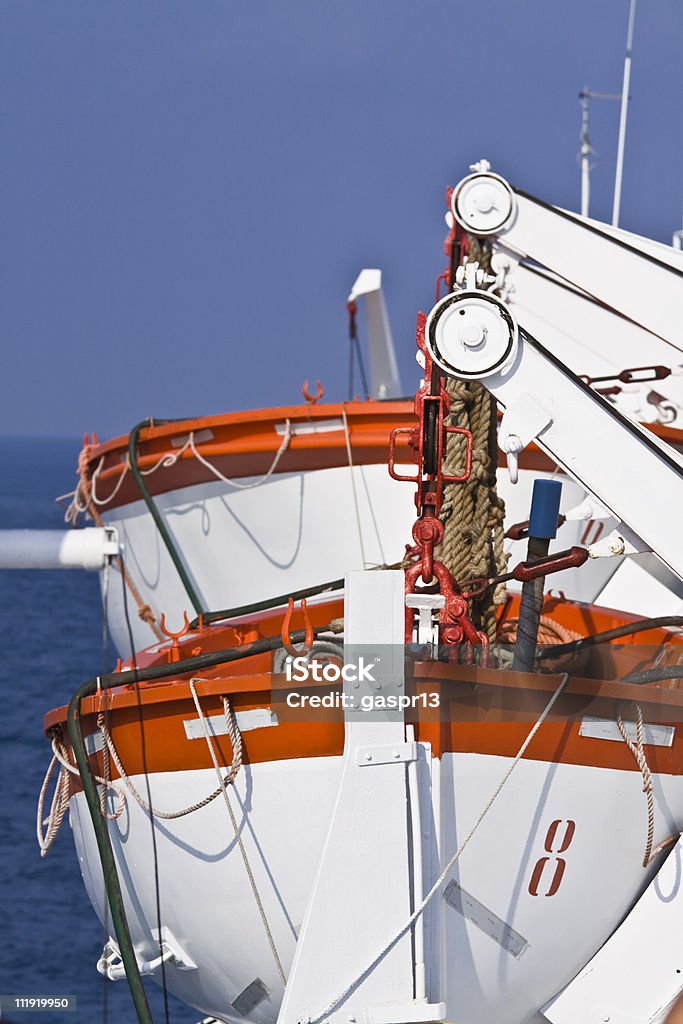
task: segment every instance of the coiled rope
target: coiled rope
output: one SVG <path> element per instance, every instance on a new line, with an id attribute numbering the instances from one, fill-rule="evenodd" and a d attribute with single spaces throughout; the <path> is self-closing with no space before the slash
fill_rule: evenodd
<path id="1" fill-rule="evenodd" d="M 39 793 L 36 824 L 37 838 L 42 857 L 46 856 L 55 841 L 70 800 L 70 774 L 79 775 L 79 771 L 70 761 L 67 750 L 57 735 L 53 735 L 52 740 L 53 755 Z M 110 790 L 117 796 L 117 807 L 111 815 L 106 810 L 106 805 L 103 805 L 103 816 L 110 820 L 116 820 L 122 813 L 125 803 L 125 793 L 109 780 L 95 775 L 95 779 L 103 788 L 103 792 Z M 45 800 L 53 772 L 58 763 L 60 767 L 48 817 L 44 817 Z"/>
<path id="2" fill-rule="evenodd" d="M 104 740 L 104 777 L 95 776 L 96 781 L 102 786 L 102 814 L 108 821 L 117 820 L 125 807 L 126 793 L 109 779 L 108 754 L 113 761 L 123 783 L 142 810 L 156 818 L 166 820 L 174 820 L 192 813 L 208 805 L 235 780 L 243 764 L 243 740 L 228 697 L 223 697 L 223 705 L 227 734 L 231 743 L 233 754 L 232 763 L 214 791 L 192 805 L 177 811 L 163 811 L 151 806 L 130 780 L 123 765 L 102 713 L 98 714 L 97 723 Z M 69 774 L 79 775 L 78 769 L 70 762 L 67 750 L 57 736 L 52 737 L 53 756 L 47 771 L 39 794 L 37 813 L 37 836 L 42 856 L 46 856 L 55 841 L 70 799 Z M 46 796 L 52 774 L 58 762 L 61 766 L 48 816 L 44 819 L 44 808 Z M 117 796 L 117 807 L 111 815 L 106 810 L 106 790 L 112 790 Z M 193 695 L 200 719 L 205 719 L 192 684 Z"/>

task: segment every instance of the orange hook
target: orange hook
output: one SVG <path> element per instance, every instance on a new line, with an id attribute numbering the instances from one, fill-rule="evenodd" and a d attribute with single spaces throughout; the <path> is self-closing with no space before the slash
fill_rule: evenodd
<path id="1" fill-rule="evenodd" d="M 308 391 L 308 378 L 304 382 L 302 389 L 302 394 L 306 402 L 312 405 L 317 403 L 323 395 L 323 389 L 320 380 L 316 380 L 316 395 L 311 395 Z"/>
<path id="2" fill-rule="evenodd" d="M 167 629 L 165 623 L 165 613 L 161 614 L 159 626 L 162 633 L 169 638 L 173 640 L 170 651 L 170 662 L 180 661 L 179 639 L 185 636 L 190 630 L 190 625 L 187 613 L 183 610 L 183 626 L 179 632 L 173 632 Z"/>
<path id="3" fill-rule="evenodd" d="M 284 648 L 290 656 L 294 657 L 307 654 L 312 647 L 314 640 L 314 632 L 308 611 L 305 598 L 301 602 L 301 610 L 304 618 L 305 636 L 303 644 L 298 649 L 293 645 L 290 632 L 290 626 L 294 608 L 294 599 L 290 597 L 288 603 L 288 607 L 283 622 L 281 632 L 282 643 Z"/>

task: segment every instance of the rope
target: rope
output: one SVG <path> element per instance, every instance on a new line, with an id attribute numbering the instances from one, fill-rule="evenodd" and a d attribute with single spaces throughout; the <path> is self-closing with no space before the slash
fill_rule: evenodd
<path id="1" fill-rule="evenodd" d="M 288 447 L 292 436 L 291 421 L 287 419 L 285 433 L 271 465 L 265 474 L 257 480 L 246 484 L 240 483 L 221 474 L 197 449 L 194 442 L 194 434 L 190 433 L 188 441 L 191 450 L 200 463 L 208 469 L 220 480 L 235 488 L 242 490 L 247 490 L 258 487 L 268 480 L 275 470 L 282 456 Z"/>
<path id="2" fill-rule="evenodd" d="M 102 456 L 92 476 L 90 483 L 90 498 L 94 504 L 101 507 L 110 503 L 117 495 L 123 483 L 130 468 L 128 457 L 126 457 L 123 470 L 119 479 L 109 495 L 103 499 L 98 498 L 96 494 L 96 485 L 97 479 L 104 463 L 104 456 Z"/>
<path id="3" fill-rule="evenodd" d="M 581 649 L 553 655 L 552 647 L 572 643 L 582 638 L 583 635 L 564 626 L 549 616 L 541 616 L 537 637 L 537 644 L 541 646 L 541 651 L 537 651 L 537 659 L 543 658 L 537 662 L 537 672 L 555 673 L 559 671 L 570 671 L 576 673 L 585 666 L 588 659 L 589 651 Z M 496 638 L 497 643 L 514 645 L 517 637 L 518 619 L 509 619 L 504 622 Z"/>
<path id="4" fill-rule="evenodd" d="M 75 490 L 57 498 L 58 502 L 71 498 L 71 503 L 65 512 L 65 521 L 74 525 L 80 514 L 88 512 L 92 513 L 91 504 L 100 507 L 108 505 L 117 495 L 130 469 L 130 462 L 127 456 L 121 474 L 109 495 L 101 499 L 96 492 L 97 482 L 105 460 L 103 454 L 91 476 L 89 472 L 89 465 L 91 458 L 91 447 L 87 445 L 81 451 L 78 462 L 79 482 Z M 200 453 L 195 444 L 194 432 L 190 432 L 187 439 L 181 448 L 163 453 L 154 465 L 145 470 L 140 470 L 141 475 L 148 476 L 152 475 L 162 468 L 169 468 L 176 464 L 185 452 L 189 449 L 198 461 L 213 473 L 217 478 L 235 488 L 246 490 L 259 486 L 270 478 L 289 445 L 292 435 L 291 422 L 287 418 L 285 433 L 270 468 L 259 480 L 244 484 L 225 476 Z"/>
<path id="5" fill-rule="evenodd" d="M 228 796 L 227 788 L 223 784 L 220 768 L 206 722 L 194 684 L 199 680 L 193 677 L 190 681 L 190 689 L 199 716 L 206 741 L 216 773 L 221 783 L 219 790 L 223 792 L 226 805 L 234 832 L 236 842 L 239 848 L 251 888 L 271 951 L 283 986 L 286 986 L 286 978 L 272 933 L 241 835 L 240 829 Z"/>
<path id="6" fill-rule="evenodd" d="M 642 711 L 640 705 L 635 704 L 636 718 L 636 739 L 634 743 L 629 736 L 622 718 L 621 711 L 624 705 L 620 705 L 617 714 L 616 723 L 622 738 L 633 756 L 641 772 L 643 780 L 643 791 L 646 796 L 648 822 L 645 849 L 642 862 L 642 867 L 647 868 L 657 854 L 675 841 L 673 837 L 669 837 L 661 843 L 653 850 L 654 826 L 655 817 L 652 775 L 649 767 L 644 749 L 644 727 Z"/>
<path id="7" fill-rule="evenodd" d="M 496 487 L 497 451 L 497 402 L 480 383 L 450 379 L 445 385 L 451 400 L 449 420 L 451 424 L 468 428 L 472 435 L 472 467 L 470 477 L 462 483 L 446 485 L 441 514 L 444 530 L 443 542 L 435 550 L 435 557 L 444 563 L 456 580 L 493 576 L 506 572 L 507 562 L 505 553 L 503 524 L 505 513 L 504 500 L 498 496 Z M 505 584 L 500 584 L 494 590 L 473 601 L 474 618 L 493 642 L 496 634 L 495 606 L 505 602 Z M 459 435 L 451 435 L 445 452 L 444 471 L 452 476 L 462 471 L 462 441 L 458 442 Z"/>
<path id="8" fill-rule="evenodd" d="M 362 972 L 335 998 L 317 1016 L 306 1018 L 306 1024 L 316 1024 L 328 1016 L 381 961 L 384 957 L 409 930 L 422 914 L 431 900 L 439 890 L 451 870 L 459 859 L 491 808 L 544 721 L 567 684 L 569 676 L 565 673 L 560 684 L 551 697 L 545 708 L 527 736 L 511 764 L 504 774 L 476 821 L 430 890 L 405 923 Z"/>
<path id="9" fill-rule="evenodd" d="M 91 478 L 89 467 L 91 459 L 91 446 L 85 444 L 79 454 L 78 463 L 79 482 L 72 496 L 72 502 L 65 512 L 64 520 L 75 527 L 77 518 L 80 513 L 89 513 L 97 526 L 101 528 L 105 526 L 97 507 L 107 504 L 117 493 L 130 466 L 128 458 L 117 485 L 107 499 L 98 499 L 94 493 L 94 484 L 104 462 L 103 455 Z M 149 626 L 158 641 L 164 641 L 165 638 L 158 625 L 150 605 L 143 601 L 124 564 L 122 556 L 118 556 L 114 562 L 137 605 L 139 618 Z M 63 494 L 62 498 L 70 497 Z"/>
<path id="10" fill-rule="evenodd" d="M 469 479 L 460 484 L 446 485 L 440 519 L 444 525 L 444 539 L 436 549 L 435 556 L 445 564 L 456 580 L 503 574 L 507 568 L 503 527 L 505 512 L 504 500 L 497 495 L 496 474 L 498 460 L 497 439 L 497 403 L 481 383 L 451 379 L 446 382 L 446 388 L 451 399 L 450 424 L 468 428 L 472 435 L 472 469 Z M 496 639 L 496 607 L 506 602 L 506 592 L 504 583 L 472 601 L 473 621 L 488 634 L 490 642 Z M 484 272 L 491 273 L 492 246 L 489 240 L 471 237 L 466 262 L 476 262 Z M 461 445 L 455 440 L 459 435 L 452 435 L 452 440 L 446 447 L 444 470 L 456 476 L 462 469 Z"/>
<path id="11" fill-rule="evenodd" d="M 351 484 L 358 536 L 362 563 L 364 568 L 366 565 L 366 559 L 362 528 L 356 485 L 349 428 L 345 406 L 346 405 L 342 404 L 342 414 Z"/>
<path id="12" fill-rule="evenodd" d="M 70 789 L 69 774 L 79 775 L 78 769 L 70 762 L 67 750 L 57 737 L 53 735 L 52 742 L 53 755 L 39 793 L 36 822 L 38 843 L 41 851 L 41 857 L 45 857 L 55 841 L 70 800 Z M 115 785 L 105 778 L 95 776 L 96 781 L 104 787 L 104 793 L 108 789 L 113 790 L 117 797 L 117 807 L 112 814 L 107 813 L 103 804 L 103 816 L 110 820 L 116 820 L 122 813 L 125 801 L 125 794 Z M 48 816 L 44 818 L 44 804 L 51 777 L 55 767 L 59 763 L 61 767 L 57 780 Z"/>
<path id="13" fill-rule="evenodd" d="M 223 702 L 228 736 L 231 742 L 233 753 L 232 763 L 225 776 L 220 776 L 221 783 L 212 793 L 193 804 L 181 810 L 169 812 L 160 811 L 149 803 L 136 788 L 125 771 L 111 736 L 104 722 L 103 716 L 98 716 L 98 725 L 105 741 L 106 747 L 112 758 L 122 780 L 133 797 L 145 813 L 159 819 L 168 820 L 177 819 L 197 811 L 210 803 L 234 781 L 242 765 L 243 755 L 242 738 L 228 698 L 224 697 Z M 199 707 L 199 715 L 203 722 L 203 713 Z"/>

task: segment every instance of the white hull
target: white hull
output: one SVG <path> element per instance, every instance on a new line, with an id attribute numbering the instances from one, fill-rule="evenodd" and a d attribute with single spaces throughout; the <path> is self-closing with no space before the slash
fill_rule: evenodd
<path id="1" fill-rule="evenodd" d="M 342 577 L 350 569 L 385 564 L 400 562 L 416 515 L 411 486 L 391 480 L 384 465 L 366 465 L 353 468 L 359 513 L 357 519 L 349 467 L 343 467 L 276 476 L 253 490 L 238 490 L 218 481 L 167 492 L 155 499 L 206 609 L 213 610 L 240 606 Z M 658 562 L 652 555 L 635 559 L 605 558 L 590 561 L 578 571 L 570 570 L 548 577 L 548 588 L 581 602 L 596 603 L 642 615 L 676 614 L 683 596 L 680 582 L 661 566 L 662 581 L 657 581 L 642 564 Z M 145 504 L 141 500 L 104 514 L 106 524 L 117 528 L 128 568 L 143 601 L 151 607 L 158 619 L 163 611 L 170 629 L 181 628 L 183 612 L 194 615 L 189 600 Z M 498 489 L 506 504 L 506 525 L 527 519 L 534 479 L 551 474 L 522 471 L 517 485 L 511 486 L 505 469 L 498 472 Z M 614 519 L 594 522 L 568 522 L 560 529 L 555 547 L 585 546 L 614 529 Z M 111 586 L 109 598 L 110 627 L 115 644 L 123 656 L 130 656 L 130 645 L 120 586 Z M 146 647 L 156 639 L 148 626 L 139 619 L 129 597 L 135 649 Z M 585 490 L 563 475 L 563 513 L 584 500 Z M 511 567 L 526 558 L 526 541 L 508 543 Z"/>
<path id="2" fill-rule="evenodd" d="M 431 1001 L 445 1000 L 448 1020 L 464 1024 L 524 1024 L 541 1019 L 536 1012 L 575 976 L 615 929 L 661 863 L 659 858 L 648 872 L 641 867 L 647 816 L 640 773 L 522 760 L 451 875 L 481 906 L 477 925 L 444 900 L 445 884 L 426 912 L 427 994 Z M 258 977 L 270 992 L 248 1017 L 258 1024 L 275 1024 L 283 993 L 224 802 L 220 799 L 179 820 L 155 823 L 163 923 L 199 968 L 185 971 L 166 965 L 168 988 L 199 1010 L 239 1024 L 243 1019 L 230 1004 Z M 289 971 L 339 783 L 342 758 L 328 757 L 260 764 L 244 767 L 229 794 L 285 972 Z M 509 765 L 507 758 L 474 754 L 447 754 L 431 761 L 431 779 L 422 778 L 420 801 L 426 890 L 472 826 Z M 140 960 L 152 959 L 159 950 L 152 933 L 157 921 L 150 823 L 146 816 L 130 798 L 122 818 L 110 828 L 133 939 Z M 102 883 L 96 844 L 82 793 L 71 800 L 71 822 L 86 888 L 100 919 L 104 920 Z M 163 811 L 186 806 L 215 788 L 215 772 L 206 770 L 151 775 L 153 802 Z M 683 778 L 656 776 L 656 844 L 683 826 Z M 568 834 L 566 822 L 575 822 L 568 848 L 559 855 L 544 852 L 549 828 L 557 820 L 555 851 Z M 544 856 L 548 858 L 532 896 L 530 886 L 535 867 Z M 558 889 L 549 897 L 559 858 L 566 862 Z M 334 925 L 331 921 L 329 947 L 320 951 L 321 957 L 334 956 Z M 508 925 L 503 942 L 487 933 Z M 441 978 L 435 967 L 439 945 L 443 952 Z M 492 927 L 485 910 L 493 913 L 500 925 Z M 133 779 L 144 794 L 144 778 Z M 310 1006 L 313 1017 L 322 1007 Z"/>

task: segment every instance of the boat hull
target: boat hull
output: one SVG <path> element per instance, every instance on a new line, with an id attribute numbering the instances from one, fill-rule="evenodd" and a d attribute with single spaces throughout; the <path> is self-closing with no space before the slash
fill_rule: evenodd
<path id="1" fill-rule="evenodd" d="M 447 1002 L 447 1019 L 466 1024 L 520 1024 L 527 1021 L 580 970 L 622 920 L 661 862 L 642 868 L 647 818 L 640 771 L 524 758 L 518 766 L 425 915 L 428 997 Z M 140 960 L 157 956 L 155 865 L 158 873 L 162 920 L 198 969 L 181 970 L 171 962 L 165 966 L 168 988 L 202 1012 L 238 1024 L 246 1016 L 256 1024 L 274 1024 L 284 992 L 223 797 L 173 822 L 155 819 L 156 863 L 149 816 L 129 797 L 122 818 L 109 825 L 133 939 Z M 321 756 L 244 765 L 229 793 L 244 847 L 285 973 L 289 971 L 299 930 L 333 810 L 342 762 L 341 756 Z M 419 791 L 426 892 L 480 815 L 511 762 L 510 757 L 468 752 L 446 752 L 435 758 L 426 744 L 427 760 Z M 179 809 L 200 799 L 217 786 L 215 771 L 207 769 L 151 773 L 148 782 L 156 809 Z M 103 885 L 94 835 L 82 792 L 71 797 L 71 823 L 86 888 L 100 919 L 104 921 Z M 683 780 L 679 775 L 656 774 L 656 843 L 683 828 Z M 269 993 L 246 1015 L 232 1006 L 257 978 Z M 321 957 L 334 957 L 334 925 L 331 921 L 329 947 L 320 951 Z M 145 779 L 140 774 L 131 781 L 145 794 Z M 377 914 L 390 894 L 378 893 Z"/>

